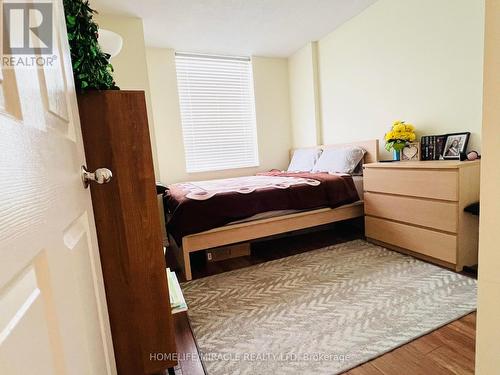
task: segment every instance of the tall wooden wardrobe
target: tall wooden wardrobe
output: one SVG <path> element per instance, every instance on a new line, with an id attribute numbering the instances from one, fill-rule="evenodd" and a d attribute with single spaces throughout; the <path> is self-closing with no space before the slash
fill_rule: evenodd
<path id="1" fill-rule="evenodd" d="M 92 91 L 78 95 L 78 102 L 88 171 L 92 172 L 103 167 L 110 169 L 113 174 L 111 181 L 104 185 L 90 184 L 97 231 L 111 330 L 118 373 L 124 375 L 158 374 L 175 365 L 174 359 L 167 354 L 176 352 L 162 243 L 162 234 L 158 210 L 151 148 L 144 91 Z"/>

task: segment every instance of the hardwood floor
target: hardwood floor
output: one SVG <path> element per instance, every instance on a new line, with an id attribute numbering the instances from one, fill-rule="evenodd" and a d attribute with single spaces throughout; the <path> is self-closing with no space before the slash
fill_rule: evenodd
<path id="1" fill-rule="evenodd" d="M 476 314 L 472 313 L 439 329 L 349 371 L 344 374 L 349 375 L 433 375 L 450 374 L 463 375 L 474 374 L 475 334 Z M 210 263 L 205 262 L 203 252 L 192 254 L 193 277 L 197 278 L 245 267 L 271 260 L 363 237 L 363 230 L 362 221 L 352 220 L 324 227 L 315 232 L 303 232 L 252 243 L 252 252 L 251 256 Z M 174 322 L 177 347 L 179 354 L 179 365 L 176 369 L 176 374 L 189 375 L 201 375 L 205 373 L 202 364 L 197 356 L 198 350 L 190 326 L 186 312 L 174 315 Z"/>
<path id="2" fill-rule="evenodd" d="M 345 373 L 351 375 L 371 375 L 430 374 L 434 375 L 447 374 L 474 374 L 475 334 L 476 314 L 472 313 L 439 329 L 360 366 Z"/>

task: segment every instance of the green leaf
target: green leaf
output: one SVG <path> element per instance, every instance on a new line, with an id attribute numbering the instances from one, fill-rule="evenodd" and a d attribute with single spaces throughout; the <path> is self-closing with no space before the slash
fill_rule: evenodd
<path id="1" fill-rule="evenodd" d="M 66 18 L 66 22 L 68 27 L 73 27 L 75 25 L 76 21 L 76 17 L 71 15 L 67 15 Z"/>
<path id="2" fill-rule="evenodd" d="M 76 87 L 83 89 L 117 89 L 112 75 L 113 67 L 109 62 L 110 56 L 102 52 L 97 40 L 98 36 L 98 26 L 93 20 L 93 16 L 96 12 L 90 7 L 88 0 L 63 0 L 68 38 L 69 42 L 75 82 Z"/>

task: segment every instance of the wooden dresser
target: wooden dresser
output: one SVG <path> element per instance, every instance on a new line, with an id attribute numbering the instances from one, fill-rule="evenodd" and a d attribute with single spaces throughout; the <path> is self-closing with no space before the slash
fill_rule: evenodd
<path id="1" fill-rule="evenodd" d="M 460 271 L 464 266 L 477 264 L 479 222 L 478 217 L 464 211 L 465 206 L 479 201 L 480 161 L 422 161 L 415 162 L 373 163 L 364 165 L 365 235 L 369 241 Z"/>

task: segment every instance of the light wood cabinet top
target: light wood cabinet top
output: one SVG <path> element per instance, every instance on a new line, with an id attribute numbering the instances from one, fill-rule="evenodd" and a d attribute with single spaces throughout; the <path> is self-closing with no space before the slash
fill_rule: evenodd
<path id="1" fill-rule="evenodd" d="M 385 162 L 372 163 L 364 164 L 364 168 L 385 168 L 408 169 L 453 169 L 466 167 L 477 166 L 480 162 L 480 160 L 469 161 L 449 160 L 437 160 L 435 161 L 407 161 Z"/>

